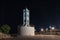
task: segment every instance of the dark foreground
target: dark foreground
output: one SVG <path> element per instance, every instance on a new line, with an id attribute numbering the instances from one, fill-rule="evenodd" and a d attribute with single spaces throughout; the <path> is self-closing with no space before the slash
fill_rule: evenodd
<path id="1" fill-rule="evenodd" d="M 60 36 L 56 35 L 39 35 L 35 36 L 23 36 L 12 38 L 0 39 L 1 40 L 60 40 Z"/>

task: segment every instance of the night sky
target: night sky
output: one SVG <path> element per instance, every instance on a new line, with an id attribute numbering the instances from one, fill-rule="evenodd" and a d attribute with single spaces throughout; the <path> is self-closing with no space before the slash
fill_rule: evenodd
<path id="1" fill-rule="evenodd" d="M 35 25 L 36 29 L 40 28 L 38 27 L 42 27 L 45 28 L 50 26 L 48 25 L 53 25 L 57 28 L 60 28 L 60 3 L 58 1 L 54 0 L 1 0 L 1 7 L 0 18 L 1 22 L 0 20 L 0 26 L 4 24 L 6 24 L 10 25 L 12 29 L 10 30 L 14 30 L 12 32 L 16 33 L 17 32 L 16 29 L 17 31 L 17 26 L 20 25 L 22 25 L 23 9 L 26 7 L 30 10 L 30 24 Z"/>

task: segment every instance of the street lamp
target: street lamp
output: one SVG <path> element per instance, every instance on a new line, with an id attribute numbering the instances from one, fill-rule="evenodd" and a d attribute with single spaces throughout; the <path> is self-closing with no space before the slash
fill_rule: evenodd
<path id="1" fill-rule="evenodd" d="M 41 31 L 44 31 L 43 27 L 42 29 L 41 27 Z"/>
<path id="2" fill-rule="evenodd" d="M 56 27 L 51 27 L 52 30 L 56 29 L 54 28 Z"/>
<path id="3" fill-rule="evenodd" d="M 48 31 L 48 28 L 46 28 L 46 31 Z"/>
<path id="4" fill-rule="evenodd" d="M 56 27 L 52 27 L 51 26 L 50 31 L 52 35 L 52 32 L 55 28 Z"/>

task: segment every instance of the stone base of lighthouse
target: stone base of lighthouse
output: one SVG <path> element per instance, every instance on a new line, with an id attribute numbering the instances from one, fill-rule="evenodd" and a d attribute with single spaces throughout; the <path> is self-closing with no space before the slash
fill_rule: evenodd
<path id="1" fill-rule="evenodd" d="M 20 30 L 20 35 L 23 36 L 34 36 L 35 35 L 35 31 L 34 27 L 32 27 L 28 26 L 30 27 L 21 27 Z"/>

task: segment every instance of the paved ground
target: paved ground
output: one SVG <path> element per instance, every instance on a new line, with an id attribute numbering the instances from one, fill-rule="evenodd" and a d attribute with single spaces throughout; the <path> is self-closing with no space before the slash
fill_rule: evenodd
<path id="1" fill-rule="evenodd" d="M 12 38 L 4 39 L 0 39 L 3 40 L 60 40 L 60 36 L 56 35 L 37 35 L 35 36 L 23 36 Z"/>

